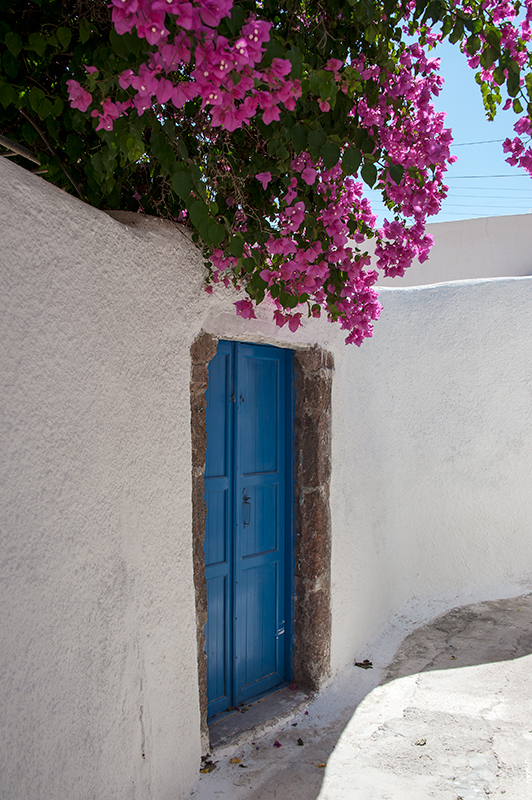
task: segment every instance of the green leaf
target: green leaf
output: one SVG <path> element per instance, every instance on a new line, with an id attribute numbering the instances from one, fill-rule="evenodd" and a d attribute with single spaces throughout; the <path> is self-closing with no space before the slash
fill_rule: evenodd
<path id="1" fill-rule="evenodd" d="M 518 94 L 520 86 L 520 77 L 514 73 L 510 73 L 508 77 L 507 84 L 507 90 L 510 97 L 514 97 Z"/>
<path id="2" fill-rule="evenodd" d="M 266 48 L 266 52 L 264 56 L 265 64 L 270 65 L 274 58 L 285 58 L 285 48 L 283 43 L 276 37 L 272 37 L 269 41 Z"/>
<path id="3" fill-rule="evenodd" d="M 298 124 L 293 128 L 292 135 L 292 140 L 295 153 L 298 154 L 302 152 L 306 148 L 307 144 L 307 129 L 303 126 Z"/>
<path id="4" fill-rule="evenodd" d="M 101 175 L 105 174 L 107 171 L 103 161 L 103 156 L 101 152 L 98 152 L 92 156 L 91 161 L 94 170 Z"/>
<path id="5" fill-rule="evenodd" d="M 357 172 L 362 161 L 362 156 L 361 151 L 351 148 L 345 150 L 342 162 L 342 168 L 345 174 L 351 175 Z"/>
<path id="6" fill-rule="evenodd" d="M 299 297 L 297 295 L 295 296 L 290 294 L 286 294 L 286 303 L 285 307 L 287 307 L 291 309 L 293 309 L 298 305 L 299 301 Z"/>
<path id="7" fill-rule="evenodd" d="M 292 69 L 290 75 L 292 79 L 301 78 L 303 71 L 303 58 L 301 53 L 297 47 L 295 47 L 287 53 L 285 57 L 290 61 L 292 65 Z"/>
<path id="8" fill-rule="evenodd" d="M 340 148 L 336 143 L 329 142 L 324 144 L 320 152 L 321 157 L 323 160 L 324 165 L 328 170 L 335 166 L 338 162 L 340 158 Z"/>
<path id="9" fill-rule="evenodd" d="M 130 53 L 130 49 L 128 45 L 126 37 L 118 34 L 113 27 L 110 33 L 109 39 L 114 51 L 119 57 L 123 59 L 127 59 Z"/>
<path id="10" fill-rule="evenodd" d="M 274 156 L 278 149 L 280 145 L 279 141 L 276 137 L 272 137 L 274 138 L 270 139 L 267 145 L 267 151 L 269 155 Z"/>
<path id="11" fill-rule="evenodd" d="M 370 163 L 365 163 L 361 169 L 361 176 L 365 183 L 372 188 L 377 180 L 377 170 L 374 164 Z"/>
<path id="12" fill-rule="evenodd" d="M 211 242 L 209 233 L 211 225 L 211 221 L 208 217 L 207 219 L 203 219 L 200 223 L 198 227 L 199 232 L 203 240 L 208 244 L 212 243 Z"/>
<path id="13" fill-rule="evenodd" d="M 42 34 L 36 33 L 31 33 L 28 39 L 29 43 L 26 48 L 33 50 L 39 55 L 43 55 L 47 45 L 46 38 Z"/>
<path id="14" fill-rule="evenodd" d="M 41 102 L 45 97 L 44 93 L 40 88 L 33 87 L 27 94 L 26 96 L 30 106 L 34 110 L 32 111 L 38 112 L 38 109 Z"/>
<path id="15" fill-rule="evenodd" d="M 159 162 L 164 171 L 169 171 L 175 161 L 175 155 L 173 149 L 164 133 L 158 132 L 153 134 L 150 141 L 152 151 L 155 157 Z"/>
<path id="16" fill-rule="evenodd" d="M 50 114 L 52 112 L 53 106 L 48 98 L 44 98 L 39 104 L 37 111 L 39 118 L 43 120 L 47 118 Z"/>
<path id="17" fill-rule="evenodd" d="M 360 146 L 361 151 L 365 154 L 372 154 L 375 149 L 375 141 L 371 137 L 367 136 L 362 142 Z"/>
<path id="18" fill-rule="evenodd" d="M 519 99 L 516 98 L 513 102 L 513 109 L 515 113 L 519 114 L 523 112 L 523 108 Z"/>
<path id="19" fill-rule="evenodd" d="M 76 134 L 70 134 L 67 139 L 65 149 L 72 161 L 77 161 L 82 155 L 84 151 L 84 142 L 82 138 Z"/>
<path id="20" fill-rule="evenodd" d="M 184 160 L 187 160 L 189 156 L 187 148 L 183 140 L 179 139 L 177 141 L 177 148 L 179 156 Z"/>
<path id="21" fill-rule="evenodd" d="M 466 47 L 467 52 L 471 55 L 477 53 L 481 46 L 481 42 L 480 38 L 476 35 L 468 37 Z"/>
<path id="22" fill-rule="evenodd" d="M 225 237 L 225 230 L 221 224 L 215 223 L 209 226 L 209 237 L 212 244 L 219 246 Z"/>
<path id="23" fill-rule="evenodd" d="M 377 29 L 374 23 L 369 24 L 364 31 L 364 37 L 367 42 L 371 44 L 375 41 L 377 34 Z"/>
<path id="24" fill-rule="evenodd" d="M 462 20 L 457 19 L 456 23 L 452 32 L 449 36 L 449 41 L 451 44 L 455 44 L 463 38 L 464 32 L 464 25 Z"/>
<path id="25" fill-rule="evenodd" d="M 203 220 L 204 220 L 209 216 L 208 211 L 208 207 L 202 200 L 198 200 L 194 202 L 189 210 L 190 218 L 195 227 L 198 228 Z"/>
<path id="26" fill-rule="evenodd" d="M 64 103 L 60 98 L 56 98 L 54 102 L 52 107 L 51 116 L 55 118 L 61 115 L 63 111 L 64 107 Z"/>
<path id="27" fill-rule="evenodd" d="M 494 27 L 490 27 L 487 31 L 484 32 L 484 37 L 489 44 L 493 48 L 497 51 L 500 51 L 501 32 Z"/>
<path id="28" fill-rule="evenodd" d="M 17 75 L 22 62 L 21 60 L 16 58 L 6 49 L 3 54 L 2 59 L 2 64 L 6 75 L 13 80 L 17 79 Z"/>
<path id="29" fill-rule="evenodd" d="M 7 84 L 0 85 L 0 102 L 5 109 L 11 104 L 16 102 L 18 98 L 18 94 L 14 88 L 11 84 L 5 83 Z"/>
<path id="30" fill-rule="evenodd" d="M 454 23 L 452 16 L 448 15 L 445 19 L 442 26 L 442 33 L 444 37 L 448 36 L 448 34 L 452 31 L 453 27 L 453 21 Z"/>
<path id="31" fill-rule="evenodd" d="M 322 147 L 326 141 L 326 136 L 324 132 L 320 129 L 310 131 L 308 135 L 308 142 L 310 154 L 315 157 L 319 157 L 318 156 Z"/>
<path id="32" fill-rule="evenodd" d="M 504 84 L 506 79 L 504 74 L 504 70 L 500 65 L 495 68 L 495 69 L 493 73 L 493 77 L 496 82 L 499 86 Z"/>
<path id="33" fill-rule="evenodd" d="M 445 12 L 444 8 L 438 1 L 434 1 L 429 4 L 426 12 L 427 16 L 431 18 L 434 23 L 439 21 L 442 17 Z"/>
<path id="34" fill-rule="evenodd" d="M 390 176 L 396 184 L 399 184 L 404 174 L 404 167 L 401 165 L 394 164 L 389 167 L 389 172 Z"/>
<path id="35" fill-rule="evenodd" d="M 243 260 L 243 264 L 245 271 L 249 274 L 251 274 L 255 269 L 257 265 L 254 259 L 250 257 L 248 257 Z"/>
<path id="36" fill-rule="evenodd" d="M 486 47 L 482 52 L 480 58 L 480 62 L 481 66 L 487 69 L 493 65 L 497 58 L 497 52 L 490 47 Z"/>
<path id="37" fill-rule="evenodd" d="M 70 43 L 72 34 L 70 29 L 66 27 L 59 27 L 56 32 L 57 37 L 63 48 L 65 50 L 67 49 Z"/>
<path id="38" fill-rule="evenodd" d="M 79 26 L 80 39 L 82 43 L 86 43 L 90 36 L 90 24 L 85 20 L 81 20 Z"/>
<path id="39" fill-rule="evenodd" d="M 329 96 L 331 92 L 333 78 L 330 72 L 323 70 L 319 70 L 310 76 L 310 89 L 313 93 L 321 95 L 322 89 L 325 88 L 326 92 L 326 96 Z"/>
<path id="40" fill-rule="evenodd" d="M 245 22 L 246 17 L 246 13 L 243 7 L 239 5 L 234 5 L 232 9 L 230 18 L 226 18 L 226 23 L 230 31 L 233 36 L 241 29 Z"/>
<path id="41" fill-rule="evenodd" d="M 5 37 L 5 43 L 8 49 L 14 57 L 17 57 L 20 52 L 22 48 L 22 40 L 18 33 L 12 32 L 8 32 Z"/>
<path id="42" fill-rule="evenodd" d="M 230 240 L 229 245 L 229 252 L 234 256 L 238 258 L 242 257 L 244 246 L 244 241 L 243 237 L 239 234 L 235 234 Z"/>
<path id="43" fill-rule="evenodd" d="M 183 200 L 186 200 L 190 195 L 194 182 L 192 179 L 192 175 L 186 170 L 180 169 L 172 175 L 172 185 L 176 194 Z"/>

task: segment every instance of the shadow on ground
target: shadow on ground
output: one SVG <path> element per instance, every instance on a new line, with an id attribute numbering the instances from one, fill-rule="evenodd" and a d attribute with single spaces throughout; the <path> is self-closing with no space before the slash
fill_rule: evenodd
<path id="1" fill-rule="evenodd" d="M 215 752 L 216 771 L 201 777 L 192 795 L 199 800 L 319 800 L 425 800 L 432 798 L 471 800 L 486 796 L 526 800 L 532 797 L 530 770 L 532 763 L 532 734 L 526 750 L 520 753 L 519 743 L 530 727 L 531 671 L 526 656 L 532 654 L 532 594 L 513 599 L 485 602 L 453 609 L 405 637 L 388 668 L 364 671 L 353 669 L 327 689 L 275 731 Z M 500 741 L 510 741 L 516 755 L 508 755 Z"/>

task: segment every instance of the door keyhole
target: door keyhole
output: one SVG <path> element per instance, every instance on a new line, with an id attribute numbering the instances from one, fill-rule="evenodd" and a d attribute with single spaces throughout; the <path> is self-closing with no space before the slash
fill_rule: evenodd
<path id="1" fill-rule="evenodd" d="M 250 502 L 250 497 L 247 496 L 244 489 L 243 506 L 243 526 L 245 527 L 250 524 L 251 509 Z"/>

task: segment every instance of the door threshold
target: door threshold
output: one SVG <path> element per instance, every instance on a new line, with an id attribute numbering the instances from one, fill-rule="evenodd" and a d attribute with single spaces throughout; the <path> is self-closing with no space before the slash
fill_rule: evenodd
<path id="1" fill-rule="evenodd" d="M 218 715 L 209 722 L 210 746 L 213 751 L 229 745 L 233 746 L 251 740 L 268 729 L 273 728 L 311 702 L 312 696 L 308 693 L 298 689 L 292 690 L 286 685 L 273 689 L 248 704 L 243 704 L 239 708 Z"/>

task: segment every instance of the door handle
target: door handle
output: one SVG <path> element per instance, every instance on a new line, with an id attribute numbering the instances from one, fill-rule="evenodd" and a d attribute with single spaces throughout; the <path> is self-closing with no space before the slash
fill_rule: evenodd
<path id="1" fill-rule="evenodd" d="M 243 497 L 243 505 L 242 509 L 243 525 L 245 527 L 250 524 L 251 510 L 250 501 L 250 497 L 246 496 L 246 491 L 244 488 Z"/>

